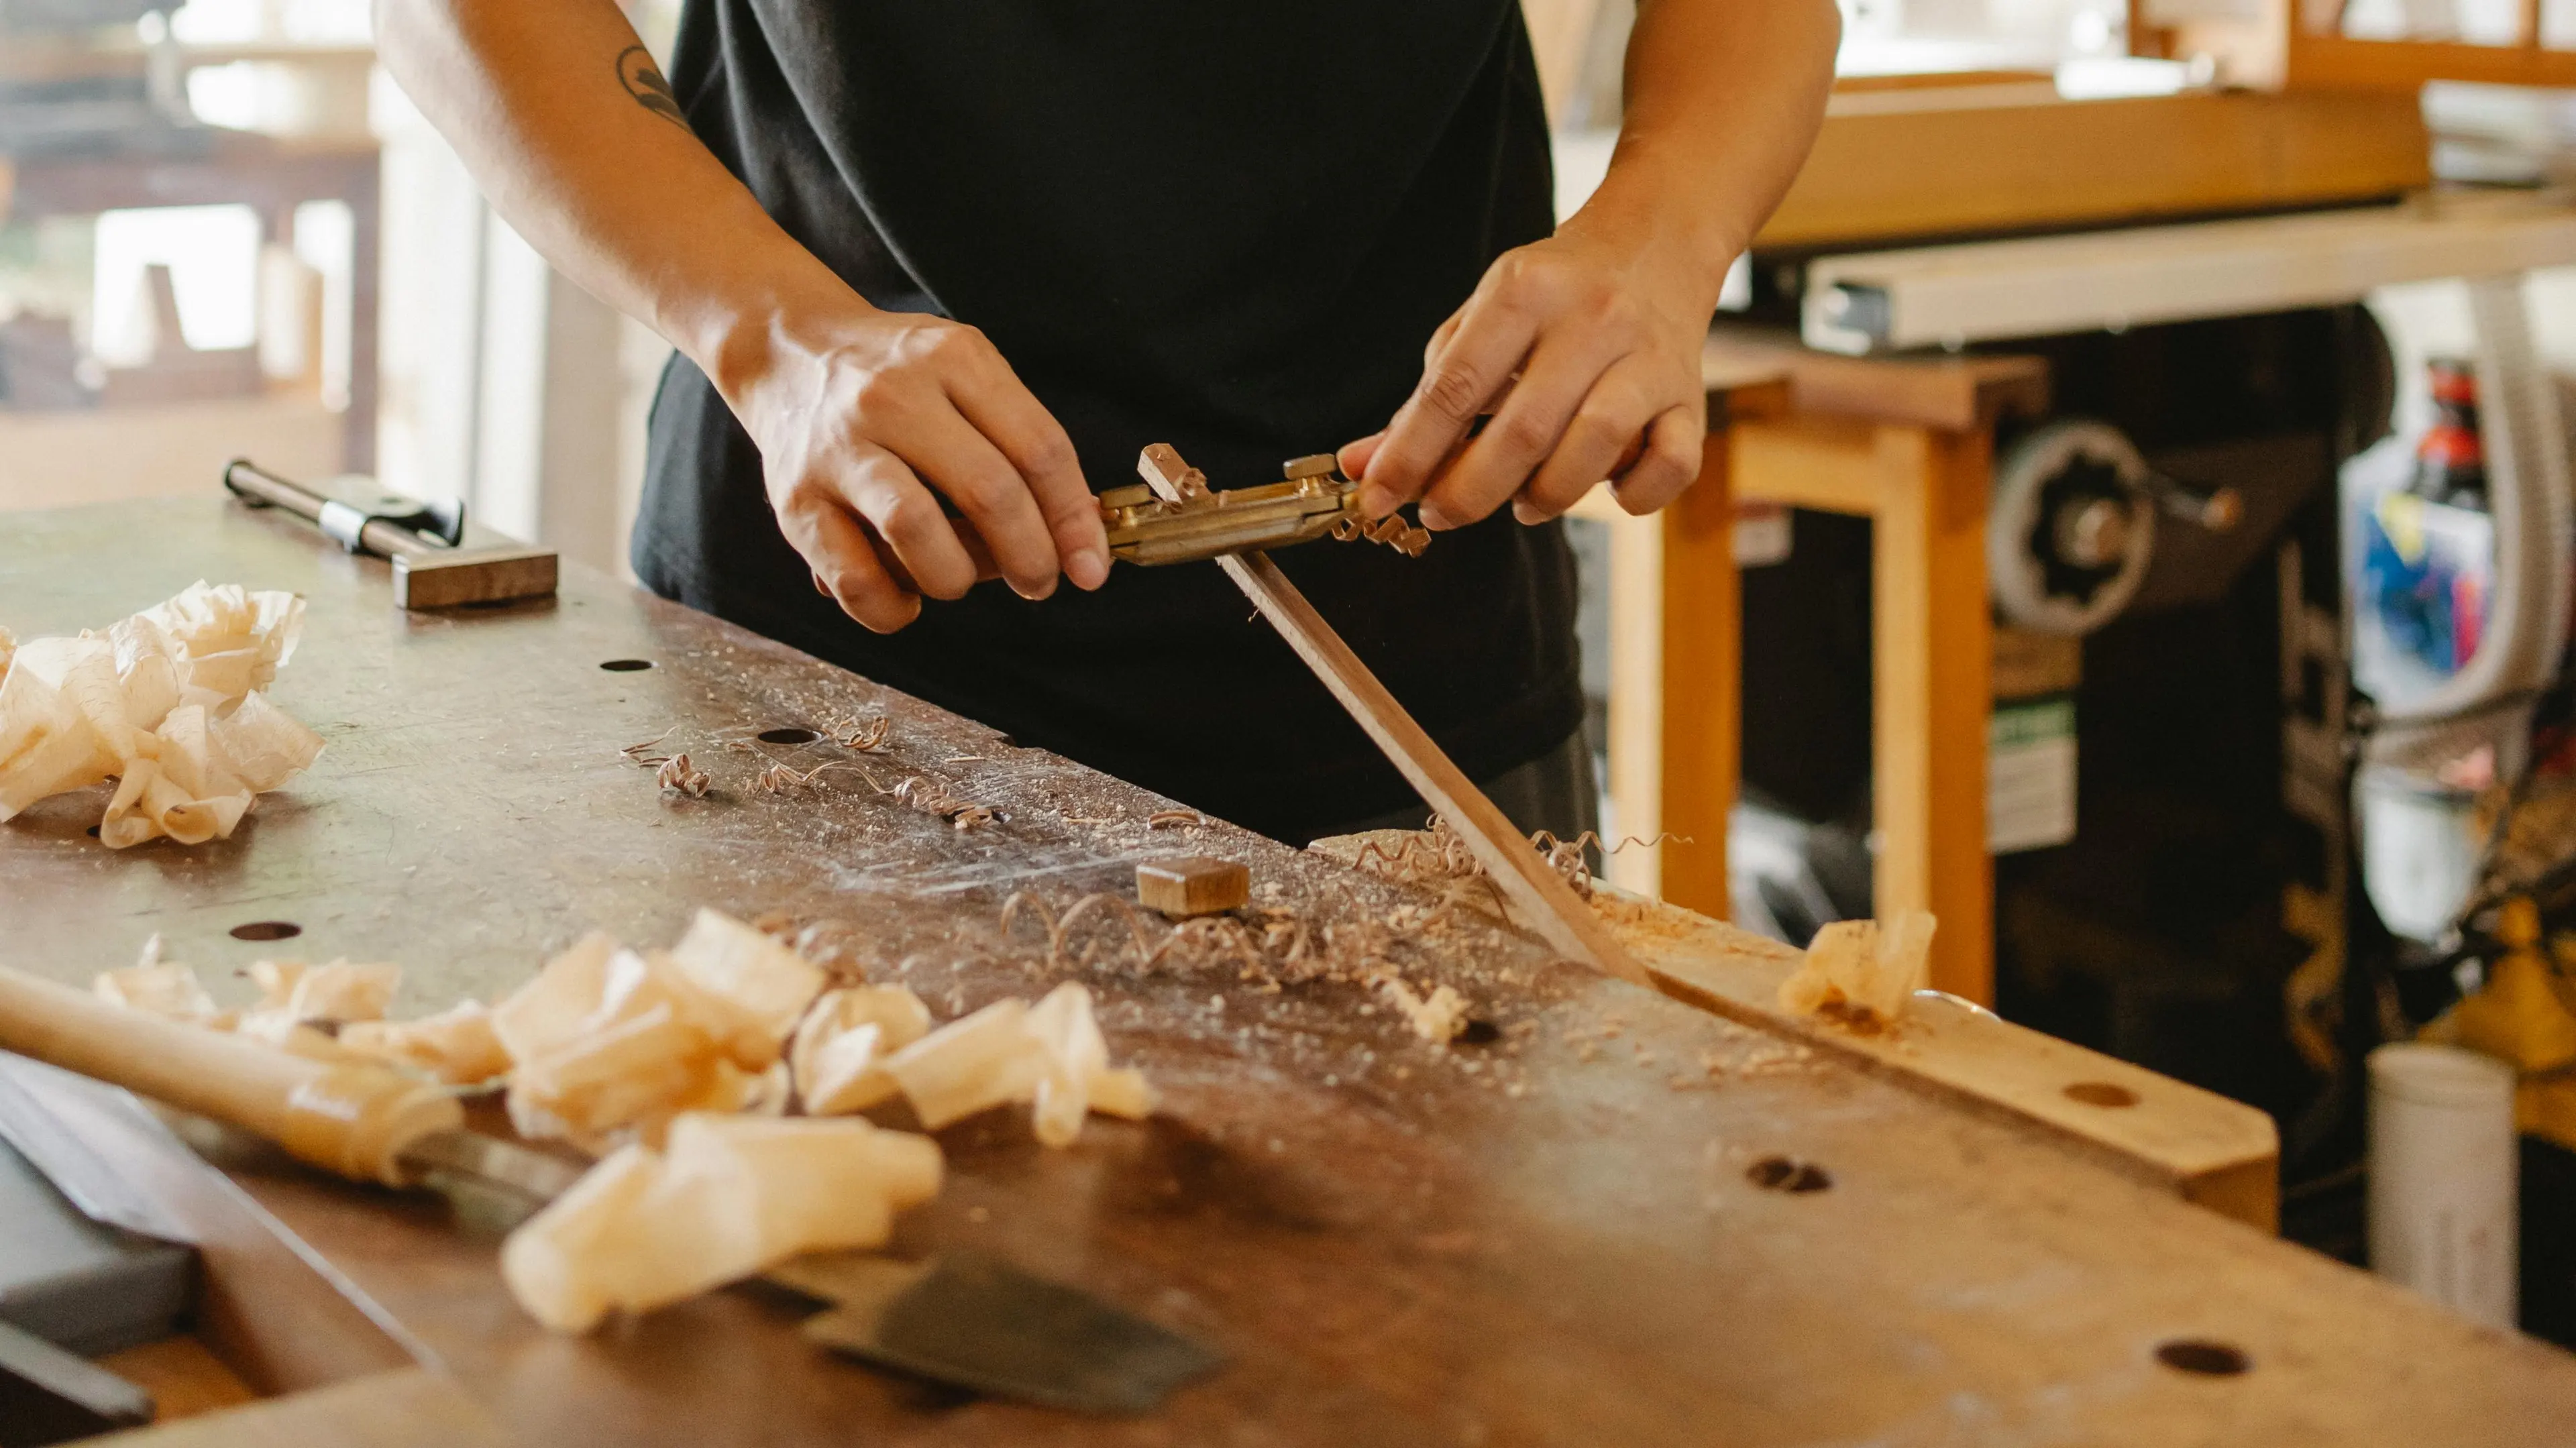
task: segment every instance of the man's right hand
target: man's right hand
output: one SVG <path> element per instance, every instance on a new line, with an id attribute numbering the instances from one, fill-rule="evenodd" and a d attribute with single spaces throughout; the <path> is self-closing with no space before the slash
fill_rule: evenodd
<path id="1" fill-rule="evenodd" d="M 810 565 L 817 585 L 867 628 L 892 632 L 919 616 L 922 594 L 953 600 L 983 577 L 1001 576 L 1026 598 L 1052 594 L 1061 575 L 1094 590 L 1110 572 L 1106 536 L 1068 437 L 978 330 L 941 319 L 876 310 L 787 233 L 706 147 L 614 0 L 377 0 L 378 51 L 520 233 L 576 283 L 658 331 L 705 371 L 762 452 L 769 499 L 786 537 Z"/>
<path id="2" fill-rule="evenodd" d="M 981 578 L 1000 576 L 1027 599 L 1051 595 L 1061 574 L 1088 591 L 1106 580 L 1110 560 L 1103 526 L 1069 438 L 978 329 L 935 317 L 879 311 L 854 297 L 830 316 L 780 316 L 746 346 L 729 346 L 718 385 L 762 452 L 769 500 L 785 536 L 811 566 L 817 586 L 865 627 L 891 633 L 919 616 L 922 596 L 959 598 Z"/>

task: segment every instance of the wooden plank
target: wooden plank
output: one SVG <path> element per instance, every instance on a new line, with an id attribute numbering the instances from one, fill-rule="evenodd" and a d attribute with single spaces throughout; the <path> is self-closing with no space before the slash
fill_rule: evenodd
<path id="1" fill-rule="evenodd" d="M 1931 950 L 1930 984 L 1985 1006 L 1994 1002 L 1992 861 L 1986 835 L 1986 772 L 1992 643 L 1985 556 L 1986 506 L 1991 444 L 1987 435 L 1883 426 L 1876 435 L 1883 495 L 1873 518 L 1873 795 L 1878 848 L 1874 867 L 1875 912 L 1884 919 L 1911 909 L 1930 910 L 1940 922 Z"/>
<path id="2" fill-rule="evenodd" d="M 1732 429 L 1721 426 L 1704 442 L 1702 472 L 1683 497 L 1650 519 L 1621 519 L 1611 532 L 1611 611 L 1610 780 L 1617 834 L 1631 838 L 1607 862 L 1622 882 L 1721 919 L 1730 914 L 1727 831 L 1740 768 L 1741 640 L 1740 580 L 1733 550 Z"/>
<path id="3" fill-rule="evenodd" d="M 1727 326 L 1714 330 L 1703 351 L 1703 379 L 1723 378 L 1762 368 L 1787 377 L 1790 412 L 1801 415 L 1905 423 L 1957 431 L 1988 427 L 2004 416 L 2037 417 L 2050 405 L 2046 361 L 2034 356 L 1983 353 L 1955 356 L 1852 357 L 1808 348 L 1786 329 Z"/>
<path id="4" fill-rule="evenodd" d="M 2151 219 L 2301 208 L 2390 197 L 2430 185 L 2430 140 L 2412 96 L 2319 91 L 2289 94 L 2205 93 L 2133 99 L 1969 104 L 1955 91 L 1932 89 L 1837 96 L 1805 168 L 1755 241 L 1756 255 L 1886 241 L 2110 225 Z"/>
<path id="5" fill-rule="evenodd" d="M 2277 1132 L 2267 1112 L 2015 1024 L 1953 1000 L 1918 996 L 1915 1012 L 1891 1030 L 1856 1031 L 1833 1020 L 1792 1014 L 1778 1004 L 1779 985 L 1797 968 L 1802 952 L 1690 909 L 1606 884 L 1595 887 L 1594 906 L 1668 997 L 1838 1055 L 1934 1098 L 1976 1110 L 2054 1139 L 2172 1193 L 2268 1232 L 2277 1230 Z M 1319 839 L 1309 849 L 1354 864 L 1371 842 L 1382 856 L 1401 847 L 1400 831 Z"/>
<path id="6" fill-rule="evenodd" d="M 1777 1003 L 1778 986 L 1796 967 L 1799 951 L 1664 903 L 1628 899 L 1611 918 L 1661 989 L 1680 1000 L 1851 1058 L 1918 1089 L 2050 1134 L 2184 1198 L 2268 1232 L 2278 1230 L 2277 1133 L 2268 1113 L 1986 1014 L 1925 997 L 1894 1030 L 1860 1033 L 1830 1021 L 1788 1014 Z"/>
<path id="7" fill-rule="evenodd" d="M 492 1247 L 423 1199 L 320 1180 L 275 1160 L 234 1162 L 235 1180 L 412 1335 L 518 1440 L 566 1447 L 939 1441 L 948 1444 L 1613 1442 L 1639 1445 L 2030 1440 L 2544 1444 L 2576 1410 L 2576 1363 L 2221 1220 L 2074 1146 L 1573 964 L 1515 932 L 1471 925 L 1385 938 L 1385 963 L 1419 986 L 1453 985 L 1494 1039 L 1439 1047 L 1413 1037 L 1364 979 L 1245 979 L 1235 962 L 1138 964 L 1108 917 L 1053 959 L 1035 926 L 999 927 L 1003 899 L 1025 889 L 1053 903 L 1131 887 L 1136 860 L 1182 849 L 1246 862 L 1257 902 L 1319 932 L 1368 932 L 1438 899 L 1226 827 L 1148 824 L 1168 802 L 739 630 L 570 568 L 557 602 L 428 619 L 391 611 L 384 566 L 210 501 L 25 515 L 0 532 L 0 616 L 23 637 L 111 620 L 202 575 L 304 592 L 309 630 L 275 697 L 329 738 L 326 754 L 225 843 L 108 853 L 86 838 L 100 795 L 48 802 L 0 830 L 0 956 L 71 982 L 122 962 L 155 930 L 231 1004 L 249 993 L 232 969 L 281 948 L 228 935 L 246 921 L 298 922 L 297 954 L 405 961 L 405 1014 L 514 988 L 549 950 L 600 924 L 639 944 L 674 938 L 697 906 L 843 921 L 856 965 L 920 991 L 942 1017 L 1076 978 L 1092 988 L 1113 1055 L 1148 1070 L 1166 1103 L 1151 1122 L 1094 1121 L 1074 1149 L 1044 1151 L 1004 1112 L 945 1129 L 946 1190 L 900 1224 L 896 1251 L 989 1250 L 1205 1338 L 1230 1362 L 1147 1421 L 1079 1420 L 993 1402 L 959 1403 L 816 1353 L 795 1334 L 801 1308 L 757 1288 L 718 1294 L 587 1339 L 555 1338 L 525 1319 L 501 1290 Z M 838 786 L 789 797 L 751 792 L 766 750 L 804 767 L 845 756 L 889 781 L 917 773 L 1006 806 L 1008 819 L 963 834 L 834 770 Z M 616 747 L 667 731 L 717 778 L 705 800 L 665 799 Z M 892 725 L 880 754 L 757 743 L 757 732 L 883 713 Z M 2177 1338 L 2215 1338 L 2247 1353 L 2250 1372 L 2214 1380 L 2164 1366 L 2155 1350 Z M 1831 1186 L 1793 1195 L 1753 1179 L 1771 1156 L 1814 1165 Z"/>
<path id="8" fill-rule="evenodd" d="M 1882 460 L 1877 450 L 1877 427 L 1831 416 L 1801 415 L 1782 420 L 1746 422 L 1731 430 L 1733 482 L 1736 496 L 1743 499 L 1863 517 L 1874 516 L 1883 499 Z"/>
<path id="9" fill-rule="evenodd" d="M 1700 474 L 1680 500 L 1649 518 L 1629 515 L 1602 488 L 1589 495 L 1575 512 L 1607 525 L 1610 554 L 1609 788 L 1615 833 L 1629 840 L 1606 860 L 1611 878 L 1642 895 L 1666 895 L 1723 919 L 1729 914 L 1726 831 L 1740 767 L 1740 591 L 1733 548 L 1732 430 L 1748 419 L 1777 417 L 1789 406 L 1786 376 L 1778 364 L 1758 359 L 1720 358 L 1703 362 L 1710 421 Z"/>

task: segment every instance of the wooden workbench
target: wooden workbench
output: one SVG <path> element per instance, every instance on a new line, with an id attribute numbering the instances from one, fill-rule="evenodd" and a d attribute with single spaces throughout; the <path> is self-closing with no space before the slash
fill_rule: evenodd
<path id="1" fill-rule="evenodd" d="M 2576 1418 L 2576 1359 L 2487 1329 L 2195 1206 L 2032 1132 L 1551 958 L 1525 940 L 1477 927 L 1396 959 L 1415 980 L 1453 982 L 1499 1030 L 1493 1044 L 1434 1047 L 1411 1037 L 1356 984 L 1268 986 L 1221 971 L 1141 976 L 1113 961 L 1087 971 L 1114 1053 L 1146 1067 L 1167 1103 L 1149 1124 L 1095 1120 L 1076 1149 L 1045 1152 L 1000 1114 L 947 1130 L 948 1190 L 901 1226 L 899 1252 L 978 1244 L 1203 1337 L 1232 1362 L 1149 1420 L 1089 1420 L 942 1396 L 818 1354 L 793 1335 L 799 1309 L 765 1290 L 728 1291 L 583 1340 L 548 1336 L 509 1304 L 485 1242 L 457 1233 L 433 1201 L 341 1186 L 254 1161 L 237 1178 L 383 1314 L 382 1372 L 162 1430 L 170 1443 L 281 1444 L 1317 1443 L 2547 1443 Z M 1373 917 L 1421 895 L 1224 827 L 1149 829 L 1162 800 L 574 566 L 559 602 L 429 618 L 392 610 L 381 565 L 332 552 L 292 524 L 211 500 L 22 514 L 0 531 L 0 618 L 23 637 L 108 623 L 201 577 L 305 592 L 308 632 L 273 696 L 330 741 L 323 758 L 221 845 L 108 853 L 85 835 L 100 797 L 64 797 L 0 829 L 0 958 L 70 982 L 129 960 L 150 931 L 214 978 L 263 954 L 401 960 L 406 1013 L 505 991 L 594 923 L 644 943 L 670 938 L 697 905 L 842 919 L 874 975 L 911 984 L 943 1015 L 1048 984 L 1036 933 L 998 930 L 1004 896 L 1126 889 L 1136 857 L 1185 847 L 1249 861 L 1256 897 L 1319 924 Z M 965 835 L 859 788 L 759 796 L 754 734 L 883 711 L 894 728 L 879 774 L 932 773 L 1008 812 L 1002 825 Z M 667 801 L 617 748 L 665 732 L 716 778 L 704 801 Z M 1821 1168 L 1825 1190 L 1766 1191 L 1746 1169 L 1774 1155 Z M 2215 1345 L 2181 1362 L 2249 1365 L 2234 1375 L 2193 1374 L 2158 1358 L 2178 1340 Z M 302 927 L 291 943 L 249 944 L 228 931 L 277 920 Z M 800 764 L 838 756 L 830 745 L 764 746 Z"/>

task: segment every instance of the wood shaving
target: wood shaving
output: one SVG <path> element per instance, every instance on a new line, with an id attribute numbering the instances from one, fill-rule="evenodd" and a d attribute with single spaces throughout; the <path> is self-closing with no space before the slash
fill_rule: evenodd
<path id="1" fill-rule="evenodd" d="M 235 1029 L 241 1034 L 292 1045 L 309 1031 L 332 1037 L 348 1024 L 382 1019 L 401 981 L 401 967 L 391 964 L 355 964 L 342 960 L 311 967 L 300 961 L 264 960 L 252 963 L 245 972 L 263 990 L 262 998 L 240 1016 Z"/>
<path id="2" fill-rule="evenodd" d="M 879 752 L 887 746 L 891 728 L 891 716 L 880 715 L 865 719 L 836 719 L 826 726 L 825 736 L 840 747 L 858 752 Z"/>
<path id="3" fill-rule="evenodd" d="M 1913 996 L 1928 980 L 1928 950 L 1937 923 L 1930 913 L 1912 909 L 1884 927 L 1869 920 L 1835 922 L 1820 928 L 1793 974 L 1781 982 L 1776 999 L 1790 1013 L 1836 1020 L 1858 1033 L 1869 1034 L 1887 1029 L 1901 1018 Z"/>
<path id="4" fill-rule="evenodd" d="M 656 773 L 657 784 L 663 791 L 693 798 L 703 798 L 712 783 L 708 775 L 691 764 L 688 754 L 683 752 L 664 759 Z"/>
<path id="5" fill-rule="evenodd" d="M 674 726 L 653 738 L 623 747 L 619 752 L 624 759 L 643 767 L 652 767 L 662 764 L 669 756 L 651 752 L 678 727 Z"/>
<path id="6" fill-rule="evenodd" d="M 338 1031 L 338 1043 L 349 1051 L 403 1065 L 444 1084 L 472 1087 L 507 1074 L 513 1063 L 492 1024 L 491 1013 L 479 1001 L 467 1000 L 445 1012 L 405 1023 L 377 1020 L 351 1023 Z"/>
<path id="7" fill-rule="evenodd" d="M 780 794 L 816 786 L 821 776 L 832 768 L 858 768 L 855 764 L 845 761 L 827 761 L 809 770 L 797 771 L 783 763 L 774 761 L 754 780 L 753 791 L 763 794 Z"/>
<path id="8" fill-rule="evenodd" d="M 576 1185 L 510 1234 L 501 1251 L 502 1274 L 514 1297 L 538 1321 L 561 1332 L 587 1332 L 613 1312 L 641 1313 L 756 1274 L 805 1252 L 878 1248 L 889 1240 L 894 1214 L 936 1196 L 944 1173 L 939 1148 L 925 1136 L 879 1129 L 862 1119 L 768 1120 L 693 1113 L 673 1121 L 662 1151 L 631 1144 L 592 1168 Z"/>
<path id="9" fill-rule="evenodd" d="M 1153 812 L 1147 817 L 1146 828 L 1151 829 L 1170 827 L 1193 828 L 1203 826 L 1206 822 L 1205 817 L 1195 810 L 1184 808 L 1172 808 Z"/>
<path id="10" fill-rule="evenodd" d="M 593 1148 L 655 1138 L 681 1113 L 783 1106 L 788 1086 L 781 1045 L 825 982 L 824 972 L 748 925 L 703 909 L 687 934 L 671 952 L 626 950 L 604 932 L 594 932 L 559 955 L 493 1011 L 493 1025 L 512 1059 L 507 1105 L 514 1125 L 524 1137 L 562 1137 Z"/>
<path id="11" fill-rule="evenodd" d="M 1454 988 L 1446 984 L 1439 985 L 1426 996 L 1418 994 L 1398 976 L 1389 975 L 1378 982 L 1378 990 L 1402 1016 L 1415 1034 L 1435 1044 L 1447 1044 L 1466 1029 L 1468 1015 L 1465 1001 Z"/>
<path id="12" fill-rule="evenodd" d="M 930 1029 L 930 1011 L 913 992 L 901 986 L 861 987 L 830 990 L 817 1000 L 796 1031 L 790 1050 L 792 1075 L 803 1110 L 810 1115 L 835 1115 L 860 1111 L 892 1097 L 900 1088 L 883 1067 L 884 1057 L 924 1037 Z"/>
<path id="13" fill-rule="evenodd" d="M 163 937 L 157 932 L 147 939 L 135 966 L 104 972 L 92 979 L 93 993 L 110 1003 L 181 1021 L 210 1023 L 218 1016 L 217 1006 L 192 968 L 182 963 L 163 960 Z"/>
<path id="14" fill-rule="evenodd" d="M 1497 909 L 1503 899 L 1469 845 L 1444 819 L 1434 817 L 1424 830 L 1404 833 L 1391 850 L 1378 838 L 1364 839 L 1352 865 L 1407 884 L 1472 883 L 1484 886 Z M 1654 847 L 1668 842 L 1688 844 L 1691 840 L 1666 832 L 1650 840 L 1631 836 L 1610 845 L 1590 830 L 1566 841 L 1545 830 L 1533 832 L 1529 840 L 1581 899 L 1595 900 L 1595 883 L 1586 851 L 1597 847 L 1606 857 L 1633 846 Z"/>
<path id="15" fill-rule="evenodd" d="M 962 798 L 951 793 L 949 786 L 924 775 L 909 776 L 889 788 L 862 769 L 872 788 L 881 795 L 889 796 L 915 811 L 944 819 L 962 833 L 996 823 L 1002 816 L 999 807 Z"/>
<path id="16" fill-rule="evenodd" d="M 117 781 L 96 834 L 104 845 L 121 849 L 162 837 L 187 846 L 229 837 L 260 795 L 278 789 L 318 757 L 323 740 L 266 698 L 264 691 L 294 652 L 305 603 L 291 593 L 200 583 L 99 633 L 42 638 L 12 647 L 9 667 L 0 676 L 0 821 L 56 794 Z"/>
<path id="17" fill-rule="evenodd" d="M 1045 1146 L 1068 1147 L 1078 1138 L 1085 1115 L 1094 1111 L 1140 1119 L 1152 1113 L 1155 1095 L 1140 1073 L 1110 1068 L 1087 986 L 1065 981 L 1033 1007 L 1009 997 L 951 1023 L 894 1053 L 883 1063 L 924 1125 L 931 1130 L 999 1106 L 1027 1101 L 1033 1107 L 1032 1131 Z"/>

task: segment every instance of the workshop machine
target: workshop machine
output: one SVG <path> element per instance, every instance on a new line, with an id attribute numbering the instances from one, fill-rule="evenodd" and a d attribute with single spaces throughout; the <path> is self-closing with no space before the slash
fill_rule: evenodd
<path id="1" fill-rule="evenodd" d="M 2524 764 L 2535 704 L 2559 674 L 2571 557 L 2565 432 L 2522 318 L 2521 274 L 2576 258 L 2576 214 L 2548 195 L 2425 193 L 2400 144 L 2377 185 L 2347 165 L 2344 195 L 2175 199 L 2151 225 L 2034 195 L 2021 225 L 1963 204 L 1911 236 L 1897 223 L 1849 242 L 1800 215 L 1753 258 L 1753 318 L 1798 328 L 1808 346 L 1846 353 L 1991 350 L 2045 358 L 2054 399 L 2046 415 L 1997 424 L 1986 557 L 1997 632 L 1988 804 L 1995 873 L 1997 1005 L 2009 1016 L 2264 1106 L 2282 1123 L 2291 1232 L 2357 1257 L 2362 1052 L 2410 1025 L 2393 988 L 2407 970 L 2442 964 L 2471 883 L 2457 862 L 2462 762 L 2511 780 Z M 1870 895 L 1869 523 L 1802 511 L 1786 559 L 1745 571 L 1744 800 L 1734 832 L 1737 907 L 1747 921 L 1799 940 L 1822 919 L 1867 912 Z M 2404 377 L 2364 296 L 2383 284 L 2468 278 L 2496 550 L 2484 637 L 2437 682 L 2377 699 L 2354 687 L 2346 471 L 2411 467 L 2414 438 L 2389 438 Z M 2102 102 L 2071 127 L 2144 102 Z M 2301 1201 L 2330 1202 L 2329 1219 L 2300 1220 Z"/>

